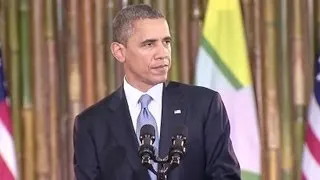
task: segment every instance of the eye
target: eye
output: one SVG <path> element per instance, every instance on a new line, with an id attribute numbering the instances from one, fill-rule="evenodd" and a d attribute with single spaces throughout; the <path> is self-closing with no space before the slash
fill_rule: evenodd
<path id="1" fill-rule="evenodd" d="M 172 39 L 170 38 L 165 38 L 164 40 L 163 38 L 163 43 L 168 46 L 172 43 Z"/>
<path id="2" fill-rule="evenodd" d="M 163 45 L 166 47 L 170 47 L 171 45 L 171 40 L 164 40 L 163 44 L 164 43 Z"/>
<path id="3" fill-rule="evenodd" d="M 154 42 L 150 42 L 152 41 L 148 42 L 145 42 L 141 45 L 144 47 L 153 47 L 154 46 Z"/>
<path id="4" fill-rule="evenodd" d="M 171 44 L 171 40 L 165 40 L 165 42 L 167 45 Z"/>

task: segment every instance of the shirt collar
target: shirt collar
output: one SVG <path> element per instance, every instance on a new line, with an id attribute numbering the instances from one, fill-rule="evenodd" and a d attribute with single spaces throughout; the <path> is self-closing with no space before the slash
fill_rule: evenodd
<path id="1" fill-rule="evenodd" d="M 156 85 L 151 88 L 146 92 L 143 92 L 137 89 L 128 83 L 125 77 L 124 78 L 124 85 L 123 85 L 128 104 L 133 105 L 137 105 L 140 97 L 144 94 L 147 94 L 151 96 L 153 100 L 157 103 L 159 103 L 162 101 L 163 83 L 160 83 Z"/>

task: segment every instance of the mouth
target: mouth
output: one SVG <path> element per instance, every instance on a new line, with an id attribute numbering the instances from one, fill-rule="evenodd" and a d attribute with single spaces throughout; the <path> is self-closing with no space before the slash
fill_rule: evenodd
<path id="1" fill-rule="evenodd" d="M 156 66 L 151 69 L 162 69 L 168 67 L 168 65 L 158 65 L 160 66 Z"/>
<path id="2" fill-rule="evenodd" d="M 162 75 L 167 73 L 168 71 L 169 66 L 167 65 L 158 65 L 160 66 L 156 66 L 152 68 L 153 73 L 160 75 L 161 74 Z"/>

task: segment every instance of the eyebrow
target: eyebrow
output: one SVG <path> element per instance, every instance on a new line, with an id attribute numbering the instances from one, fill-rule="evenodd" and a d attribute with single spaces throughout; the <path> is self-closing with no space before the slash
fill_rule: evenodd
<path id="1" fill-rule="evenodd" d="M 147 39 L 142 42 L 140 43 L 143 44 L 153 43 L 157 41 L 157 39 Z M 169 36 L 165 37 L 161 40 L 167 41 L 170 40 L 168 41 L 172 41 L 172 38 Z"/>
<path id="2" fill-rule="evenodd" d="M 140 43 L 143 44 L 153 43 L 157 41 L 157 39 L 147 39 L 142 42 Z"/>

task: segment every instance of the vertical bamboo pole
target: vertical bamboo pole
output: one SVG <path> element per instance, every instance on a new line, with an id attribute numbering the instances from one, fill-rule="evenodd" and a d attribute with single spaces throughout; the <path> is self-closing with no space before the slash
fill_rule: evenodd
<path id="1" fill-rule="evenodd" d="M 47 138 L 48 132 L 48 124 L 47 116 L 48 112 L 47 99 L 48 90 L 47 83 L 47 64 L 45 55 L 44 32 L 44 2 L 41 0 L 32 0 L 32 21 L 33 53 L 33 64 L 34 90 L 33 95 L 35 98 L 34 114 L 36 119 L 35 123 L 36 127 L 36 146 L 37 150 L 36 157 L 36 164 L 37 179 L 41 180 L 45 180 L 50 179 L 50 164 L 48 163 L 50 160 L 49 155 L 49 151 Z"/>
<path id="2" fill-rule="evenodd" d="M 124 75 L 124 70 L 122 64 L 117 61 L 113 60 L 113 57 L 112 59 L 114 62 L 114 70 L 113 70 L 115 73 L 115 88 L 117 88 L 122 84 Z M 115 12 L 117 12 L 121 10 L 125 5 L 122 0 L 117 0 L 119 1 L 116 1 L 114 8 L 113 17 L 115 16 Z"/>
<path id="3" fill-rule="evenodd" d="M 21 149 L 22 145 L 21 136 L 21 116 L 20 112 L 21 106 L 21 96 L 20 91 L 21 87 L 20 83 L 21 83 L 20 69 L 19 62 L 20 56 L 18 28 L 18 0 L 12 0 L 8 2 L 8 38 L 10 65 L 10 83 L 11 101 L 12 113 L 13 127 L 15 147 L 17 152 L 17 158 L 19 171 L 19 177 L 22 177 L 21 164 L 22 166 L 22 153 Z"/>
<path id="4" fill-rule="evenodd" d="M 292 52 L 293 76 L 293 89 L 294 113 L 294 135 L 295 139 L 294 150 L 295 172 L 294 176 L 300 179 L 301 175 L 301 159 L 302 149 L 304 141 L 304 124 L 306 116 L 306 87 L 306 71 L 304 71 L 305 64 L 309 62 L 308 58 L 307 49 L 310 48 L 308 42 L 308 29 L 307 25 L 308 21 L 304 15 L 309 13 L 306 10 L 306 1 L 294 0 L 292 3 L 293 7 L 292 11 L 293 23 L 291 28 L 293 32 L 291 46 L 292 44 Z"/>
<path id="5" fill-rule="evenodd" d="M 304 87 L 300 86 L 303 84 L 301 84 L 303 80 L 301 75 L 295 75 L 295 73 L 303 73 L 302 66 L 302 60 L 298 60 L 302 58 L 302 48 L 303 44 L 301 36 L 302 36 L 301 18 L 301 14 L 299 6 L 300 6 L 300 1 L 298 0 L 294 0 L 291 5 L 291 12 L 292 22 L 291 26 L 292 32 L 290 41 L 291 47 L 291 55 L 293 82 L 293 88 L 298 88 L 297 90 L 293 90 L 293 94 L 294 116 L 294 134 L 296 137 L 296 128 L 297 122 L 301 121 L 300 122 L 300 123 L 304 121 L 302 117 L 304 112 L 303 107 L 298 107 L 298 105 L 302 103 L 303 99 L 303 95 L 302 94 L 304 90 Z M 294 162 L 295 168 L 297 171 L 298 161 L 298 157 L 294 157 Z M 294 149 L 294 154 L 297 155 L 297 140 L 295 140 Z M 300 173 L 295 172 L 294 176 L 296 176 Z M 298 119 L 298 116 L 300 116 L 300 119 Z M 298 112 L 295 111 L 300 111 Z"/>
<path id="6" fill-rule="evenodd" d="M 174 81 L 176 81 L 180 80 L 180 71 L 179 67 L 180 63 L 179 61 L 181 61 L 178 57 L 178 37 L 177 24 L 176 19 L 177 19 L 175 14 L 177 5 L 176 5 L 175 1 L 168 1 L 167 8 L 168 8 L 167 15 L 168 18 L 167 18 L 170 29 L 171 36 L 173 41 L 172 40 L 171 49 L 172 53 L 171 62 L 170 79 Z"/>
<path id="7" fill-rule="evenodd" d="M 264 36 L 263 43 L 264 41 L 263 52 L 263 81 L 264 113 L 265 117 L 264 118 L 265 127 L 267 128 L 267 145 L 268 153 L 267 151 L 268 161 L 268 174 L 266 179 L 271 180 L 280 180 L 280 143 L 280 120 L 278 108 L 278 95 L 276 83 L 277 76 L 276 73 L 276 48 L 277 50 L 276 41 L 276 25 L 275 23 L 276 19 L 275 0 L 264 0 L 262 4 L 265 9 L 264 12 Z"/>
<path id="8" fill-rule="evenodd" d="M 58 92 L 59 88 L 58 83 L 58 66 L 56 50 L 56 41 L 55 36 L 56 30 L 55 26 L 56 26 L 54 15 L 55 5 L 54 0 L 46 0 L 45 5 L 45 10 L 46 14 L 45 15 L 46 20 L 45 29 L 46 29 L 45 33 L 45 37 L 46 47 L 48 55 L 48 71 L 49 77 L 48 81 L 49 89 L 49 113 L 50 135 L 49 143 L 50 141 L 50 167 L 51 179 L 60 179 L 60 169 L 59 171 L 60 154 L 58 148 L 58 101 L 59 94 Z"/>
<path id="9" fill-rule="evenodd" d="M 0 0 L 1 4 L 0 17 L 0 38 L 0 43 L 2 50 L 2 54 L 4 66 L 4 71 L 8 80 L 12 79 L 11 78 L 11 66 L 10 59 L 9 54 L 10 56 L 9 49 L 9 13 L 8 9 L 9 5 L 8 1 L 4 0 Z"/>
<path id="10" fill-rule="evenodd" d="M 82 51 L 83 55 L 81 59 L 83 76 L 82 75 L 83 83 L 83 87 L 82 85 L 84 101 L 84 106 L 87 107 L 93 104 L 94 104 L 95 100 L 96 85 L 94 75 L 94 65 L 95 63 L 94 58 L 93 47 L 94 43 L 93 34 L 93 17 L 92 8 L 93 4 L 91 0 L 82 0 L 81 5 L 81 21 L 82 19 L 81 26 L 83 40 L 81 44 L 82 44 L 82 48 L 81 53 Z"/>
<path id="11" fill-rule="evenodd" d="M 263 73 L 262 60 L 263 56 L 262 51 L 263 46 L 262 45 L 262 41 L 263 37 L 262 32 L 262 19 L 263 21 L 262 12 L 262 5 L 260 0 L 254 0 L 254 4 L 253 11 L 254 9 L 253 15 L 254 17 L 253 22 L 254 20 L 253 26 L 254 39 L 253 52 L 254 66 L 253 64 L 254 77 L 255 91 L 257 102 L 260 125 L 260 130 L 262 131 L 264 130 L 262 120 L 263 122 L 263 114 L 262 87 L 263 77 L 262 79 Z"/>
<path id="12" fill-rule="evenodd" d="M 180 59 L 179 60 L 181 64 L 180 63 L 181 71 L 181 81 L 184 83 L 190 83 L 190 62 L 189 51 L 188 46 L 190 42 L 189 37 L 189 26 L 188 21 L 190 16 L 190 12 L 189 7 L 190 0 L 178 0 L 180 1 L 175 1 L 175 2 L 177 6 L 177 10 L 178 26 L 178 51 Z"/>
<path id="13" fill-rule="evenodd" d="M 315 11 L 314 9 L 316 19 L 315 24 L 315 29 L 316 43 L 315 41 L 316 51 L 317 51 L 316 54 L 319 54 L 320 52 L 320 0 L 315 0 L 315 7 L 314 5 Z"/>
<path id="14" fill-rule="evenodd" d="M 107 20 L 106 24 L 107 30 L 106 35 L 107 49 L 107 57 L 108 77 L 108 93 L 110 93 L 114 91 L 115 89 L 115 61 L 112 55 L 111 51 L 109 47 L 112 41 L 112 24 L 114 13 L 115 4 L 114 4 L 113 0 L 107 0 L 107 5 L 106 9 L 107 13 Z"/>
<path id="15" fill-rule="evenodd" d="M 76 115 L 80 113 L 81 109 L 83 108 L 81 96 L 82 92 L 81 90 L 80 69 L 80 56 L 79 58 L 80 53 L 79 48 L 80 50 L 79 44 L 80 40 L 79 39 L 79 11 L 80 9 L 78 0 L 69 0 L 67 5 L 69 9 L 68 14 L 68 46 L 67 59 L 68 65 L 67 63 L 68 73 L 68 79 L 69 87 L 68 85 L 69 111 L 69 119 L 68 128 L 69 126 L 68 133 L 68 137 L 72 137 L 74 123 L 74 119 Z M 72 138 L 69 138 L 69 151 L 68 158 L 69 174 L 68 179 L 74 179 L 73 166 L 73 149 Z"/>
<path id="16" fill-rule="evenodd" d="M 9 67 L 9 62 L 10 62 L 8 57 L 7 56 L 8 53 L 7 48 L 8 37 L 7 36 L 8 32 L 7 34 L 8 25 L 7 18 L 7 13 L 8 5 L 7 1 L 3 0 L 0 0 L 0 45 L 3 53 L 2 53 L 4 64 L 4 68 L 5 74 L 9 75 L 8 74 L 7 72 L 10 66 Z M 9 77 L 8 77 L 9 79 L 11 78 Z"/>
<path id="17" fill-rule="evenodd" d="M 23 155 L 23 179 L 28 180 L 32 180 L 36 179 L 35 176 L 35 143 L 34 138 L 35 140 L 35 131 L 34 127 L 35 125 L 33 111 L 32 85 L 32 74 L 31 76 L 32 68 L 31 70 L 32 63 L 31 59 L 30 38 L 31 33 L 30 30 L 30 0 L 20 0 L 20 34 L 21 54 L 20 59 L 21 57 L 22 79 L 22 92 L 23 96 L 22 103 L 22 108 L 23 128 L 24 126 L 23 135 L 23 142 L 24 140 L 23 150 L 24 154 Z"/>
<path id="18" fill-rule="evenodd" d="M 143 0 L 143 3 L 148 5 L 152 6 L 152 0 Z"/>
<path id="19" fill-rule="evenodd" d="M 252 68 L 253 60 L 253 47 L 254 43 L 253 42 L 254 35 L 253 31 L 254 29 L 253 22 L 254 24 L 253 17 L 254 19 L 253 8 L 253 0 L 242 0 L 242 12 L 244 21 L 246 36 L 247 43 L 248 49 L 247 47 L 251 66 Z"/>
<path id="20" fill-rule="evenodd" d="M 166 9 L 168 2 L 166 1 L 160 0 L 156 0 L 155 5 L 156 8 L 164 15 L 168 14 L 167 13 L 167 7 Z"/>
<path id="21" fill-rule="evenodd" d="M 267 180 L 267 173 L 269 172 L 268 167 L 268 159 L 267 152 L 268 154 L 267 145 L 267 129 L 266 122 L 264 118 L 265 116 L 263 111 L 265 107 L 263 99 L 263 77 L 264 71 L 262 62 L 263 58 L 263 32 L 262 34 L 263 26 L 262 28 L 263 21 L 263 17 L 264 11 L 262 7 L 262 2 L 259 0 L 254 0 L 253 3 L 253 30 L 254 36 L 253 34 L 254 43 L 252 52 L 254 61 L 252 62 L 253 66 L 252 71 L 253 69 L 254 77 L 253 75 L 257 106 L 259 123 L 260 130 L 261 144 L 261 179 Z"/>
<path id="22" fill-rule="evenodd" d="M 191 30 L 189 31 L 190 35 L 189 53 L 190 61 L 189 65 L 190 67 L 190 83 L 193 83 L 193 80 L 195 76 L 194 71 L 196 62 L 196 58 L 200 43 L 201 32 L 200 21 L 200 11 L 199 0 L 192 0 L 191 3 L 191 20 L 189 28 Z"/>
<path id="23" fill-rule="evenodd" d="M 62 0 L 57 0 L 56 3 L 55 15 L 57 26 L 57 47 L 56 52 L 57 50 L 58 70 L 58 88 L 59 96 L 58 100 L 59 128 L 58 130 L 59 134 L 59 145 L 60 167 L 61 174 L 60 178 L 63 180 L 68 178 L 68 169 L 69 165 L 68 152 L 68 146 L 70 141 L 67 137 L 69 136 L 68 117 L 69 108 L 68 103 L 68 79 L 67 68 L 66 66 L 67 62 L 66 58 L 68 43 L 67 45 L 66 26 L 66 1 Z"/>
<path id="24" fill-rule="evenodd" d="M 140 2 L 140 0 L 131 0 L 132 2 L 132 4 L 139 4 Z"/>
<path id="25" fill-rule="evenodd" d="M 204 11 L 204 15 L 205 13 L 208 2 L 208 0 L 201 0 L 201 4 L 202 10 Z"/>
<path id="26" fill-rule="evenodd" d="M 4 36 L 4 34 L 5 30 L 4 32 L 4 26 L 5 28 L 4 24 L 5 20 L 4 16 L 5 18 L 4 12 L 5 14 L 4 8 L 4 4 L 3 0 L 0 0 L 0 28 L 1 26 L 0 31 L 0 42 L 3 42 L 5 34 Z"/>
<path id="27" fill-rule="evenodd" d="M 280 37 L 276 39 L 278 39 L 278 43 L 280 46 L 277 53 L 279 58 L 278 63 L 279 68 L 278 69 L 279 76 L 278 80 L 280 100 L 280 107 L 281 129 L 281 179 L 286 180 L 293 180 L 293 171 L 294 173 L 293 164 L 293 158 L 292 160 L 293 152 L 293 141 L 292 137 L 293 133 L 292 129 L 293 125 L 292 120 L 292 111 L 291 101 L 292 97 L 290 71 L 289 51 L 289 47 L 288 34 L 289 34 L 288 25 L 289 20 L 288 17 L 288 0 L 282 0 L 277 2 L 280 22 Z"/>
<path id="28" fill-rule="evenodd" d="M 7 5 L 6 7 L 7 2 L 5 5 L 5 0 L 0 0 L 0 44 L 2 51 L 3 52 L 7 52 L 5 51 L 6 49 L 5 45 L 6 39 L 6 13 Z M 5 65 L 6 66 L 6 61 L 4 57 L 3 60 L 4 58 L 4 63 Z M 4 56 L 6 53 L 1 54 Z M 5 66 L 5 69 L 7 68 Z"/>
<path id="29" fill-rule="evenodd" d="M 306 24 L 305 28 L 304 28 L 306 36 L 305 40 L 307 44 L 307 46 L 305 47 L 307 58 L 304 68 L 305 68 L 306 76 L 306 97 L 307 97 L 306 101 L 307 105 L 310 98 L 312 92 L 313 94 L 313 85 L 312 87 L 313 81 L 313 72 L 315 71 L 309 71 L 309 69 L 315 69 L 313 68 L 314 64 L 314 61 L 316 57 L 316 51 L 315 47 L 316 43 L 315 29 L 316 25 L 316 14 L 314 10 L 314 9 L 316 5 L 315 0 L 306 0 L 308 1 L 303 1 L 303 3 L 302 7 L 305 8 L 301 11 L 306 12 L 303 15 L 304 21 Z"/>
<path id="30" fill-rule="evenodd" d="M 104 39 L 105 39 L 104 31 L 106 30 L 104 25 L 106 13 L 104 13 L 104 0 L 95 0 L 95 12 L 94 10 L 95 18 L 95 46 L 96 64 L 95 68 L 97 83 L 97 88 L 96 95 L 97 95 L 96 99 L 101 99 L 107 95 L 107 88 L 106 67 L 105 54 L 105 50 L 106 48 Z"/>

